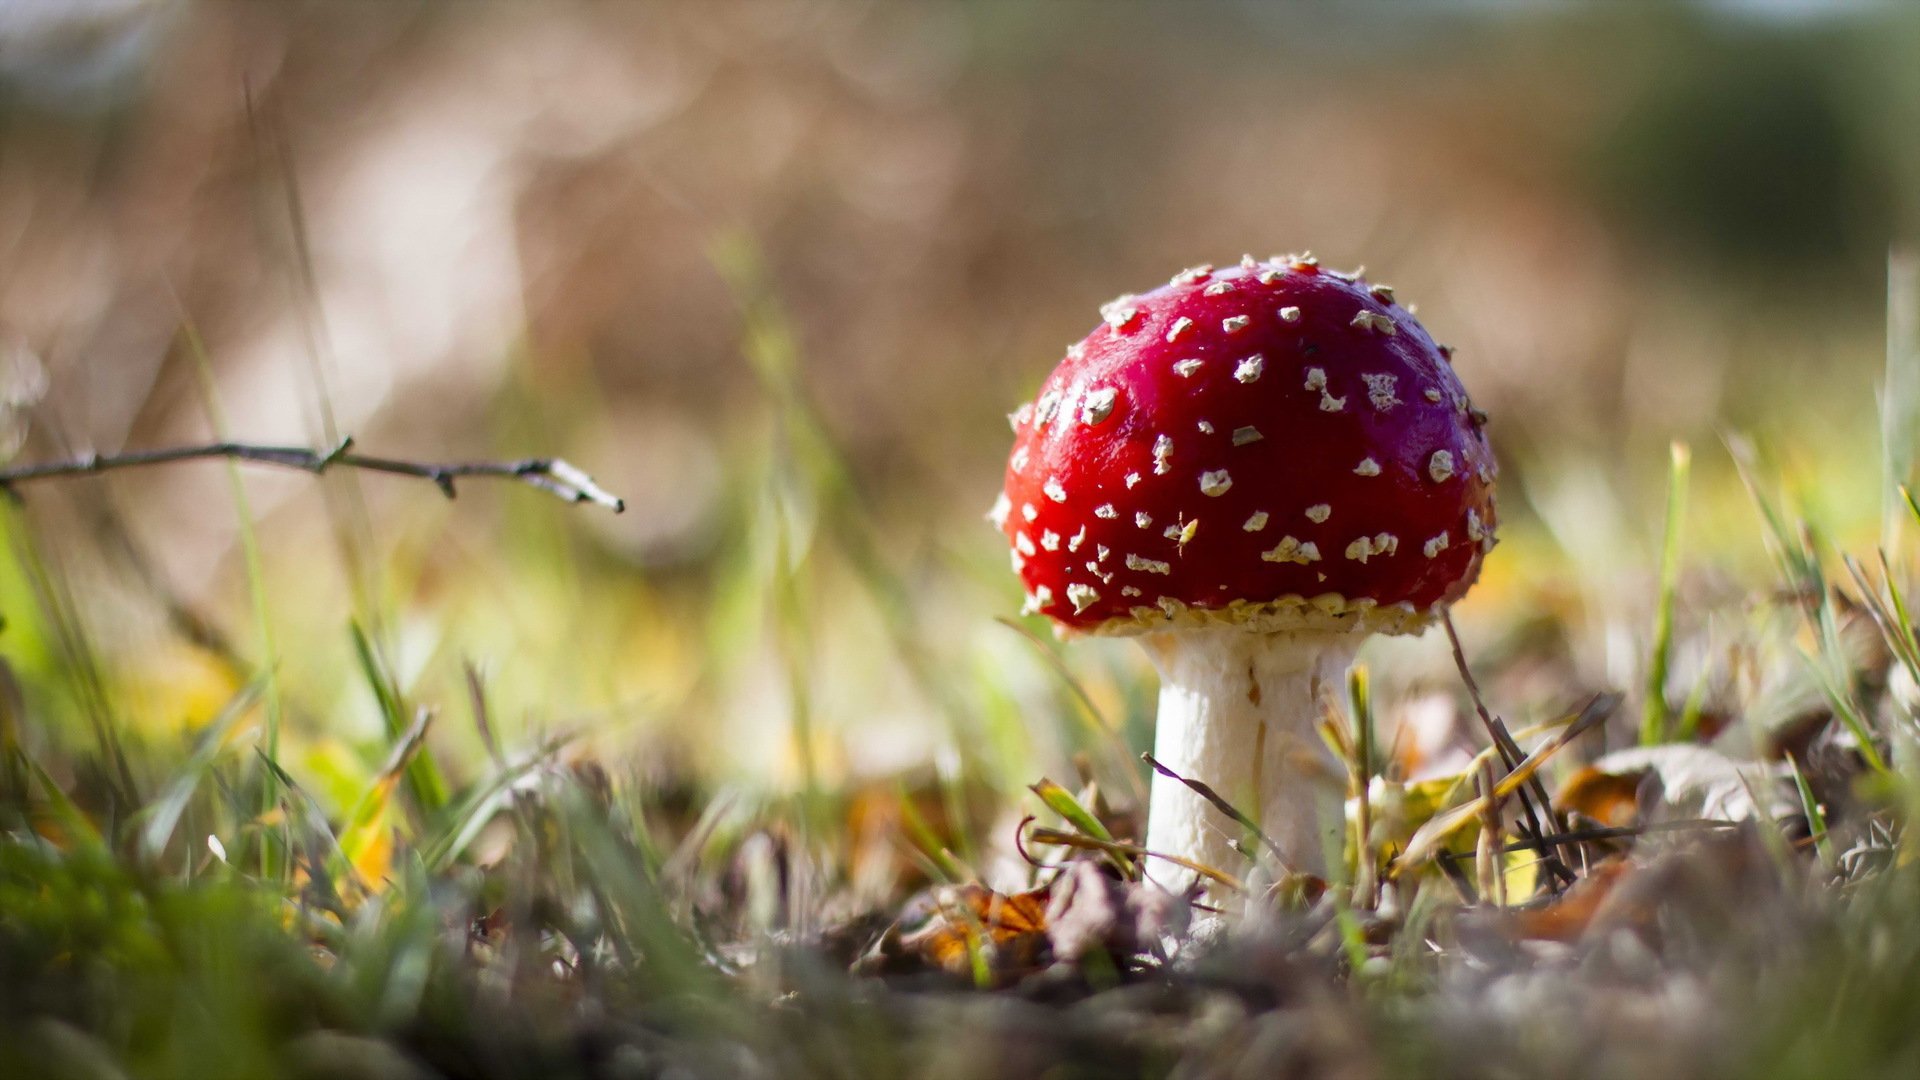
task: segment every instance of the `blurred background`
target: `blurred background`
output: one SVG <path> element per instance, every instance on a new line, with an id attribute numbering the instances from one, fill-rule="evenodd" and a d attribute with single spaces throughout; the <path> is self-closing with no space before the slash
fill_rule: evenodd
<path id="1" fill-rule="evenodd" d="M 0 572 L 0 649 L 39 723 L 24 738 L 85 743 L 92 720 L 171 745 L 265 671 L 285 719 L 284 761 L 324 801 L 349 803 L 386 752 L 378 705 L 354 671 L 353 623 L 406 692 L 464 718 L 468 667 L 486 684 L 504 738 L 576 734 L 575 750 L 653 783 L 776 791 L 940 769 L 1011 791 L 1099 746 L 1102 723 L 1144 746 L 1153 711 L 1149 671 L 1126 642 L 1053 642 L 1039 623 L 1010 625 L 1020 597 L 986 510 L 1010 442 L 1004 419 L 1115 294 L 1152 287 L 1185 265 L 1303 249 L 1391 284 L 1457 357 L 1502 456 L 1503 543 L 1458 618 L 1474 656 L 1504 659 L 1496 704 L 1520 722 L 1556 714 L 1590 690 L 1635 685 L 1650 632 L 1670 439 L 1694 446 L 1676 693 L 1707 679 L 1765 559 L 1761 529 L 1721 445 L 1727 431 L 1754 435 L 1833 536 L 1872 543 L 1882 528 L 1883 447 L 1876 395 L 1888 365 L 1889 250 L 1920 230 L 1920 24 L 1903 5 L 1775 0 L 1680 3 L 333 3 L 0 0 L 0 396 L 14 463 L 236 437 L 442 461 L 562 454 L 628 500 L 620 517 L 509 485 L 466 483 L 453 503 L 408 479 L 180 466 L 32 488 L 5 520 L 15 556 Z M 1442 637 L 1372 647 L 1383 698 L 1409 708 L 1457 685 Z M 442 761 L 484 761 L 482 741 L 465 720 L 433 729 Z M 1086 685 L 1097 719 L 1068 692 L 1056 660 Z"/>

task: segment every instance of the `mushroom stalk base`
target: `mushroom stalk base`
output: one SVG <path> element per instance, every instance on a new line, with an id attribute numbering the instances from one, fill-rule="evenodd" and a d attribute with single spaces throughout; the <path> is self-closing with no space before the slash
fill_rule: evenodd
<path id="1" fill-rule="evenodd" d="M 1290 870 L 1323 873 L 1327 852 L 1342 830 L 1342 766 L 1326 747 L 1317 730 L 1324 692 L 1338 692 L 1364 634 L 1309 631 L 1254 633 L 1233 627 L 1146 635 L 1140 639 L 1162 677 L 1154 757 L 1183 777 L 1204 782 L 1255 822 L 1281 847 Z M 1178 781 L 1157 773 L 1152 777 L 1147 844 L 1149 851 L 1181 856 L 1240 876 L 1245 857 L 1228 845 L 1244 832 L 1238 824 Z"/>

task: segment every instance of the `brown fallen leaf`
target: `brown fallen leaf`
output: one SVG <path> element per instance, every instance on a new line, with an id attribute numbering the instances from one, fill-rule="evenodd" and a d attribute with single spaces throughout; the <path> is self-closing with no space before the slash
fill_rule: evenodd
<path id="1" fill-rule="evenodd" d="M 1626 748 L 1609 752 L 1592 763 L 1592 768 L 1606 775 L 1635 778 L 1639 823 L 1663 821 L 1679 818 L 1740 821 L 1758 817 L 1778 819 L 1798 809 L 1786 767 L 1771 763 L 1735 760 L 1713 748 L 1684 744 L 1668 744 L 1659 746 Z"/>
<path id="2" fill-rule="evenodd" d="M 975 884 L 933 888 L 909 901 L 899 918 L 853 967 L 858 974 L 908 974 L 932 969 L 973 978 L 978 984 L 1003 987 L 1042 967 L 1048 958 L 1047 911 L 1051 891 L 1045 887 L 1008 896 Z"/>
<path id="3" fill-rule="evenodd" d="M 1634 868 L 1626 859 L 1616 859 L 1601 864 L 1556 899 L 1542 907 L 1513 913 L 1510 924 L 1514 937 L 1573 943 L 1584 934 L 1612 891 Z"/>
<path id="4" fill-rule="evenodd" d="M 1554 797 L 1554 808 L 1562 813 L 1577 813 L 1605 827 L 1627 827 L 1636 823 L 1639 816 L 1638 794 L 1646 772 L 1642 770 L 1619 772 L 1609 772 L 1588 765 L 1582 768 L 1566 781 Z"/>

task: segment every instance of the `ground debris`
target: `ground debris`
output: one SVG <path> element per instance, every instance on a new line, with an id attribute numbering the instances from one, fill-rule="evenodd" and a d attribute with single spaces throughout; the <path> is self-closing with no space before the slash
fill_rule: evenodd
<path id="1" fill-rule="evenodd" d="M 1113 956 L 1122 957 L 1144 952 L 1161 953 L 1167 943 L 1184 935 L 1191 919 L 1190 901 L 1149 881 L 1130 882 L 1118 879 L 1099 863 L 1077 860 L 1053 887 L 1053 895 L 1046 914 L 1046 930 L 1057 960 L 1077 960 L 1102 950 Z"/>
<path id="2" fill-rule="evenodd" d="M 903 907 L 901 917 L 882 933 L 870 950 L 853 965 L 857 974 L 895 975 L 934 971 L 973 978 L 977 983 L 1003 987 L 1045 966 L 1051 957 L 1045 924 L 1050 893 L 1046 887 L 1011 895 L 1001 894 L 976 883 L 954 886 L 940 886 L 916 895 Z"/>

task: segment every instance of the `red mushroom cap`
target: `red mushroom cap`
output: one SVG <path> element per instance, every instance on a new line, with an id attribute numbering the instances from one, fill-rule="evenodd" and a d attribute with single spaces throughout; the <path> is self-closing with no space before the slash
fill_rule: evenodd
<path id="1" fill-rule="evenodd" d="M 1469 588 L 1494 540 L 1494 460 L 1483 433 L 1484 415 L 1472 407 L 1447 355 L 1386 287 L 1321 268 L 1309 257 L 1281 257 L 1228 269 L 1194 268 L 1153 292 L 1119 298 L 1103 308 L 1104 323 L 1068 352 L 1031 402 L 1010 417 L 1017 436 L 994 517 L 1013 546 L 1013 563 L 1027 587 L 1027 607 L 1078 631 L 1134 634 L 1184 624 L 1226 621 L 1258 629 L 1416 630 Z"/>

